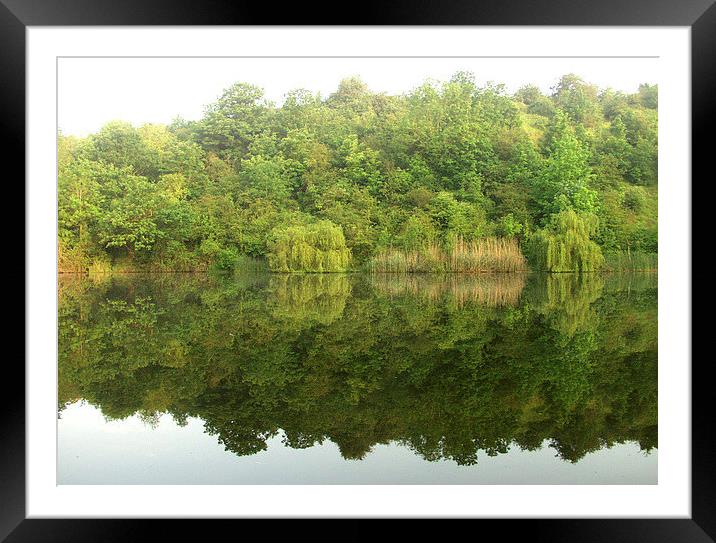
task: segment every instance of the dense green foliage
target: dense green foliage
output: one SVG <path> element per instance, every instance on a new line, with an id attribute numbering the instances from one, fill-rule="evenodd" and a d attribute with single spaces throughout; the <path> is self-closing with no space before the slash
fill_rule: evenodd
<path id="1" fill-rule="evenodd" d="M 241 456 L 262 451 L 270 437 L 283 434 L 286 447 L 306 448 L 329 439 L 338 445 L 344 458 L 362 459 L 376 443 L 399 442 L 427 460 L 449 459 L 463 465 L 476 464 L 480 454 L 497 455 L 513 445 L 530 451 L 550 443 L 566 461 L 577 461 L 587 453 L 619 442 L 636 441 L 647 451 L 657 446 L 657 304 L 656 275 L 576 274 L 405 275 L 335 274 L 331 275 L 243 274 L 233 278 L 206 275 L 98 276 L 94 279 L 60 277 L 59 304 L 59 408 L 83 398 L 114 420 L 138 413 L 150 421 L 167 412 L 179 423 L 198 416 L 226 448 Z"/>
<path id="2" fill-rule="evenodd" d="M 312 272 L 337 272 L 346 271 L 350 262 L 351 254 L 347 247 L 342 229 L 329 221 L 321 221 L 315 224 L 275 229 L 268 247 L 268 263 L 271 270 L 281 272 L 301 271 Z"/>
<path id="3" fill-rule="evenodd" d="M 177 270 L 232 269 L 249 258 L 270 258 L 273 269 L 330 271 L 357 268 L 380 254 L 427 254 L 432 246 L 448 255 L 458 242 L 469 243 L 492 237 L 515 238 L 522 247 L 542 230 L 545 245 L 555 245 L 555 225 L 568 210 L 589 223 L 590 261 L 560 260 L 559 268 L 584 270 L 597 264 L 596 251 L 617 256 L 624 252 L 657 253 L 657 87 L 643 84 L 635 95 L 599 89 L 570 74 L 560 78 L 549 96 L 528 85 L 510 96 L 501 85 L 477 86 L 469 73 L 458 73 L 447 83 L 428 82 L 404 95 L 392 96 L 372 92 L 359 79 L 344 79 L 334 93 L 325 98 L 303 90 L 291 91 L 280 106 L 264 100 L 262 89 L 241 82 L 230 87 L 195 121 L 176 120 L 169 126 L 136 126 L 114 121 L 86 138 L 59 135 L 59 260 L 61 271 L 124 269 Z M 290 260 L 287 247 L 318 229 L 343 234 L 346 247 L 339 243 L 319 257 L 309 242 Z"/>
<path id="4" fill-rule="evenodd" d="M 542 230 L 533 235 L 529 242 L 530 259 L 536 268 L 543 271 L 558 272 L 568 272 L 572 271 L 587 272 L 598 270 L 602 266 L 604 258 L 598 245 L 590 239 L 595 229 L 595 221 L 592 215 L 578 215 L 575 211 L 568 209 L 552 216 L 548 225 Z"/>

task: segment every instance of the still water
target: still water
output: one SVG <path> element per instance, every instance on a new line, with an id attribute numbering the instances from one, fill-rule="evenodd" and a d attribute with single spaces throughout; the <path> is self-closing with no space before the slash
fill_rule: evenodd
<path id="1" fill-rule="evenodd" d="M 296 275 L 248 274 L 234 277 L 180 274 L 147 276 L 59 277 L 58 484 L 655 484 L 657 480 L 657 278 L 655 274 L 609 275 L 594 274 L 410 275 Z"/>

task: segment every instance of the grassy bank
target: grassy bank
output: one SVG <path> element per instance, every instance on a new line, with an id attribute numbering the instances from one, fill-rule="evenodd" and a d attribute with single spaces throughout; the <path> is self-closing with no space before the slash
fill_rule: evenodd
<path id="1" fill-rule="evenodd" d="M 517 241 L 509 238 L 487 238 L 469 243 L 459 239 L 451 249 L 445 249 L 437 244 L 431 244 L 417 250 L 384 249 L 370 259 L 362 268 L 336 271 L 366 271 L 370 273 L 487 273 L 535 271 L 535 266 L 529 266 Z M 172 259 L 143 262 L 124 257 L 112 260 L 103 258 L 77 257 L 71 254 L 59 253 L 58 258 L 58 271 L 62 274 L 79 274 L 86 275 L 134 273 L 200 273 L 219 271 L 236 273 L 249 272 L 257 273 L 266 272 L 280 273 L 284 270 L 271 270 L 267 259 L 242 255 L 234 256 L 229 267 L 221 266 L 196 259 L 187 259 L 183 261 Z M 626 252 L 613 252 L 604 254 L 603 265 L 596 271 L 613 272 L 656 272 L 658 268 L 658 254 L 636 251 Z M 309 273 L 317 270 L 291 270 L 300 273 Z"/>
<path id="2" fill-rule="evenodd" d="M 63 258 L 58 259 L 58 272 L 62 274 L 87 274 L 91 275 L 108 274 L 139 273 L 185 273 L 232 272 L 236 273 L 247 272 L 268 272 L 269 270 L 266 260 L 245 255 L 238 255 L 233 260 L 230 267 L 223 267 L 196 259 L 187 259 L 183 261 L 171 260 L 156 260 L 148 262 L 143 262 L 126 258 L 119 259 L 112 261 L 108 259 L 96 258 L 73 259 Z"/>

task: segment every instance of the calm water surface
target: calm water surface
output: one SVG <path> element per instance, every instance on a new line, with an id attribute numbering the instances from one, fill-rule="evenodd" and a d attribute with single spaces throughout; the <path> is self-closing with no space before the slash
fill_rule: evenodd
<path id="1" fill-rule="evenodd" d="M 59 278 L 58 484 L 571 484 L 655 484 L 657 480 L 657 276 L 652 274 L 616 275 L 341 275 L 290 275 L 250 274 L 230 278 L 202 275 L 108 276 L 100 278 Z"/>

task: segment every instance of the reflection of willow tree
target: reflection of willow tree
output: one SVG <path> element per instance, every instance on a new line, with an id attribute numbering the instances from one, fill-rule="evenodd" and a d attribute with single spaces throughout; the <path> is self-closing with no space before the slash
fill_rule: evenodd
<path id="1" fill-rule="evenodd" d="M 577 332 L 596 327 L 598 319 L 598 315 L 593 305 L 595 301 L 601 297 L 604 284 L 604 275 L 591 273 L 579 274 L 551 274 L 544 276 L 543 280 L 537 283 L 536 301 L 535 305 L 539 312 L 545 315 L 555 328 L 567 337 L 572 337 Z"/>
<path id="2" fill-rule="evenodd" d="M 309 323 L 329 324 L 341 315 L 351 290 L 351 284 L 347 275 L 326 274 L 296 275 L 283 274 L 271 276 L 269 288 L 270 295 L 268 300 L 274 316 L 279 319 L 300 322 L 305 326 Z"/>
<path id="3" fill-rule="evenodd" d="M 641 281 L 615 277 L 533 276 L 514 283 L 494 283 L 503 294 L 484 295 L 485 283 L 460 286 L 458 277 L 445 284 L 399 277 L 375 279 L 362 276 L 250 276 L 227 279 L 192 276 L 113 279 L 91 285 L 85 280 L 62 282 L 60 298 L 60 404 L 83 398 L 101 408 L 107 417 L 122 418 L 137 413 L 147 418 L 166 411 L 181 423 L 191 416 L 203 418 L 207 430 L 238 455 L 265 450 L 267 438 L 281 434 L 287 446 L 301 449 L 329 439 L 338 445 L 345 458 L 362 459 L 376 443 L 401 442 L 428 460 L 447 458 L 462 464 L 476 464 L 478 450 L 494 456 L 514 444 L 533 451 L 548 439 L 565 460 L 576 461 L 590 451 L 628 440 L 638 441 L 646 451 L 657 445 L 656 377 L 656 279 Z"/>

